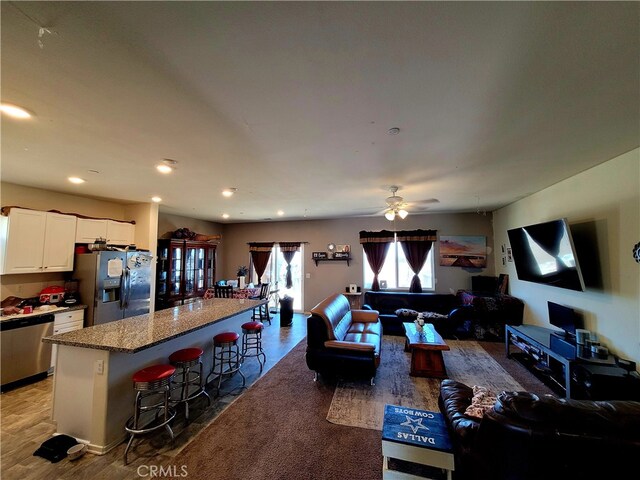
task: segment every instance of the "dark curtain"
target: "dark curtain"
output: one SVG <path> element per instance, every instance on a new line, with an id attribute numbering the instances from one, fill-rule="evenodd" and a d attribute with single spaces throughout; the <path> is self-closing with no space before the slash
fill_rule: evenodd
<path id="1" fill-rule="evenodd" d="M 413 231 L 403 231 L 397 232 L 397 239 L 400 243 L 403 249 L 405 256 L 410 267 L 414 274 L 410 287 L 409 292 L 414 293 L 422 293 L 421 283 L 418 274 L 423 268 L 433 243 L 436 239 L 436 230 L 415 230 Z"/>
<path id="2" fill-rule="evenodd" d="M 383 230 L 379 232 L 372 232 L 360 231 L 360 241 L 367 256 L 369 265 L 374 273 L 374 277 L 372 285 L 372 291 L 380 291 L 378 276 L 382 268 L 390 245 L 394 240 L 394 232 Z"/>
<path id="3" fill-rule="evenodd" d="M 286 272 L 286 288 L 289 289 L 293 287 L 291 272 L 291 262 L 294 257 L 296 252 L 300 250 L 300 242 L 279 242 L 279 248 L 282 253 L 284 258 L 287 265 Z"/>
<path id="4" fill-rule="evenodd" d="M 256 271 L 258 278 L 258 282 L 261 283 L 261 278 L 264 272 L 269 260 L 272 248 L 273 248 L 274 242 L 265 242 L 261 243 L 249 243 L 249 249 L 254 267 Z"/>

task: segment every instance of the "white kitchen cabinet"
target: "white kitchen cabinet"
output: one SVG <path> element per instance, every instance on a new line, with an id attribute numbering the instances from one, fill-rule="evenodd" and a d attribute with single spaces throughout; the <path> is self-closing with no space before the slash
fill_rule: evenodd
<path id="1" fill-rule="evenodd" d="M 84 320 L 84 310 L 79 310 L 67 311 L 65 312 L 54 314 L 54 320 L 53 335 L 69 332 L 83 328 Z M 53 345 L 51 360 L 51 372 L 54 368 L 57 354 L 57 345 Z"/>
<path id="2" fill-rule="evenodd" d="M 135 227 L 132 223 L 119 222 L 111 220 L 107 220 L 107 239 L 109 244 L 116 245 L 129 245 L 135 243 Z"/>
<path id="3" fill-rule="evenodd" d="M 0 217 L 0 239 L 3 245 L 0 249 L 0 274 L 33 273 L 68 271 L 73 270 L 73 257 L 76 220 L 75 216 L 31 210 L 12 208 L 7 217 Z"/>
<path id="4" fill-rule="evenodd" d="M 135 226 L 129 223 L 103 219 L 91 219 L 79 218 L 77 224 L 75 240 L 76 243 L 94 243 L 97 238 L 105 238 L 109 244 L 116 245 L 128 245 L 134 243 Z"/>
<path id="5" fill-rule="evenodd" d="M 96 219 L 78 218 L 77 222 L 75 243 L 94 243 L 96 239 L 101 238 L 107 239 L 107 221 L 103 219 Z"/>
<path id="6" fill-rule="evenodd" d="M 72 216 L 47 212 L 43 260 L 43 271 L 48 272 L 70 271 L 73 270 L 76 224 L 76 217 Z"/>

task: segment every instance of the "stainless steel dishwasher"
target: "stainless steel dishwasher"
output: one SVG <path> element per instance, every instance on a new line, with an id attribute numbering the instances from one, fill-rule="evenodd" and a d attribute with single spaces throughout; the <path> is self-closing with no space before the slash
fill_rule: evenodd
<path id="1" fill-rule="evenodd" d="M 17 318 L 0 322 L 0 382 L 2 391 L 32 379 L 34 380 L 40 376 L 45 376 L 50 366 L 52 345 L 42 342 L 42 337 L 53 335 L 54 314 Z"/>

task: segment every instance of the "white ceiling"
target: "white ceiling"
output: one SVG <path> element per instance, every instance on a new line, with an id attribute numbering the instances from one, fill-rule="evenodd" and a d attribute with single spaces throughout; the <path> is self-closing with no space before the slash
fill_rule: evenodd
<path id="1" fill-rule="evenodd" d="M 435 198 L 440 202 L 428 204 L 428 212 L 491 211 L 632 149 L 639 145 L 639 3 L 581 2 L 299 2 L 2 2 L 2 100 L 26 107 L 36 114 L 31 122 L 2 118 L 2 181 L 128 203 L 147 202 L 153 194 L 164 198 L 160 211 L 216 221 L 229 212 L 231 222 L 277 218 L 276 210 L 284 210 L 283 219 L 342 217 L 372 213 L 384 207 L 389 185 L 400 185 L 399 195 L 412 202 Z M 160 176 L 153 167 L 164 158 L 178 159 L 178 170 L 171 176 Z M 224 199 L 219 193 L 226 187 L 239 188 L 234 198 Z M 88 180 L 78 187 L 65 180 L 72 174 Z M 38 26 L 52 30 L 42 37 L 43 48 L 38 47 Z M 400 135 L 387 135 L 391 127 L 400 127 Z M 409 212 L 425 211 L 422 205 L 412 205 Z"/>

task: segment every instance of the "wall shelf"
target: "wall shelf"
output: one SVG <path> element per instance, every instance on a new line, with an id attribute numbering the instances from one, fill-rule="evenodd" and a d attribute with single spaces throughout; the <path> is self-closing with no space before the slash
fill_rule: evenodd
<path id="1" fill-rule="evenodd" d="M 347 258 L 315 258 L 311 259 L 315 262 L 316 266 L 318 266 L 318 262 L 346 262 L 348 267 L 350 264 L 351 257 Z"/>

